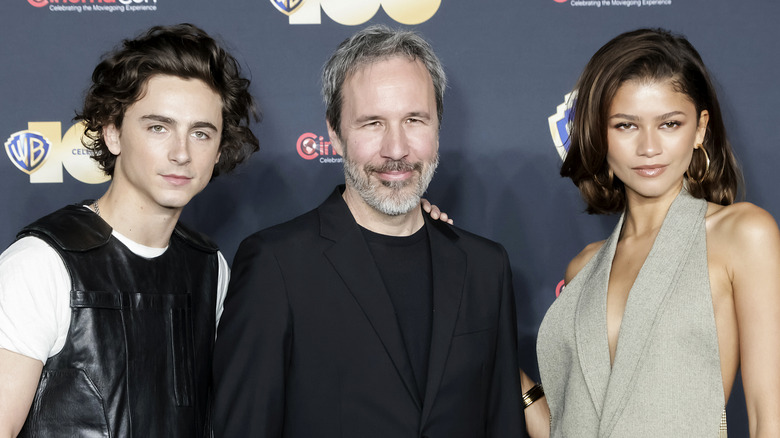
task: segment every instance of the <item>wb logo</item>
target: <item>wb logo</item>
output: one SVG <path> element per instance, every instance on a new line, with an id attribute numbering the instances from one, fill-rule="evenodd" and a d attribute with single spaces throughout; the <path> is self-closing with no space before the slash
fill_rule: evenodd
<path id="1" fill-rule="evenodd" d="M 20 131 L 11 135 L 11 136 L 5 144 L 5 148 L 9 158 L 16 167 L 25 173 L 30 174 L 37 170 L 47 157 L 50 149 L 50 142 L 42 135 L 38 133 L 30 131 Z"/>
<path id="2" fill-rule="evenodd" d="M 100 170 L 95 161 L 90 158 L 91 152 L 82 146 L 81 139 L 84 133 L 84 125 L 79 123 L 70 127 L 66 133 L 61 136 L 61 122 L 29 122 L 27 130 L 19 131 L 11 135 L 5 143 L 6 152 L 11 162 L 20 170 L 29 175 L 30 183 L 63 183 L 63 168 L 75 179 L 84 183 L 93 184 L 102 183 L 109 180 L 108 176 Z"/>
<path id="3" fill-rule="evenodd" d="M 548 117 L 548 122 L 552 138 L 558 153 L 562 160 L 564 159 L 569 147 L 569 123 L 572 113 L 573 102 L 576 97 L 576 91 L 565 95 L 563 103 L 557 106 L 555 114 Z"/>
<path id="4" fill-rule="evenodd" d="M 271 0 L 271 3 L 281 12 L 287 15 L 289 15 L 297 9 L 303 2 L 303 0 Z"/>
<path id="5" fill-rule="evenodd" d="M 362 24 L 370 20 L 378 11 L 381 6 L 389 17 L 402 24 L 413 25 L 425 22 L 435 14 L 441 5 L 441 0 L 269 0 L 280 11 L 289 16 L 289 24 L 321 24 L 321 11 L 339 24 L 352 26 Z"/>

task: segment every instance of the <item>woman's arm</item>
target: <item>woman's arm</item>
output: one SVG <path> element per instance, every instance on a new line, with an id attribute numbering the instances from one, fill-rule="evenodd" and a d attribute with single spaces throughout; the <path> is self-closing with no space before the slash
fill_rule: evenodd
<path id="1" fill-rule="evenodd" d="M 550 435 L 550 413 L 545 396 L 543 396 L 524 409 L 526 428 L 531 438 L 548 438 Z M 520 373 L 522 393 L 525 394 L 537 384 L 520 369 Z"/>
<path id="2" fill-rule="evenodd" d="M 730 247 L 728 273 L 731 279 L 737 320 L 741 369 L 749 422 L 750 437 L 780 437 L 780 341 L 777 336 L 780 332 L 780 232 L 774 218 L 767 212 L 751 204 L 743 203 L 729 207 L 735 210 L 723 224 L 725 236 L 729 236 L 728 242 Z"/>

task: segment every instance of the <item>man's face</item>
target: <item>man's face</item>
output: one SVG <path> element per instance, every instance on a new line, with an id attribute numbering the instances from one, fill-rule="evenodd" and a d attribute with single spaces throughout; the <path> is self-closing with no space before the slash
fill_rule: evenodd
<path id="1" fill-rule="evenodd" d="M 188 80 L 173 76 L 157 75 L 149 78 L 141 98 L 126 109 L 121 130 L 110 124 L 104 131 L 104 137 L 109 150 L 117 156 L 112 185 L 128 201 L 148 211 L 159 209 L 181 209 L 208 184 L 211 178 L 214 166 L 219 158 L 219 148 L 222 129 L 222 103 L 219 95 L 202 81 L 195 79 Z"/>
<path id="2" fill-rule="evenodd" d="M 438 163 L 438 122 L 434 87 L 429 73 L 421 62 L 403 57 L 393 57 L 363 66 L 346 78 L 342 88 L 343 104 L 341 118 L 341 136 L 337 137 L 329 125 L 329 132 L 336 151 L 343 156 L 347 189 L 355 191 L 365 204 L 387 215 L 405 214 L 419 205 L 420 198 L 428 187 Z"/>

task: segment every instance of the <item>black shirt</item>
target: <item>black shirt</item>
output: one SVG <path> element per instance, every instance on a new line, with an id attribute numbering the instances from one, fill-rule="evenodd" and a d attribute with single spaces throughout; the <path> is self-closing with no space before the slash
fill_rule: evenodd
<path id="1" fill-rule="evenodd" d="M 433 296 L 431 255 L 428 235 L 425 225 L 420 230 L 409 236 L 398 237 L 379 234 L 361 227 L 366 240 L 390 297 L 413 370 L 421 401 L 424 397 L 427 375 L 432 326 L 433 304 Z"/>

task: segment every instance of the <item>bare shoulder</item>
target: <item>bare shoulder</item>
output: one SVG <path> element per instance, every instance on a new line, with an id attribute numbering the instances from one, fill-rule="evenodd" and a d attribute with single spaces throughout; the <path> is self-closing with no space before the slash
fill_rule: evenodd
<path id="1" fill-rule="evenodd" d="M 603 239 L 602 241 L 594 242 L 587 245 L 578 255 L 573 258 L 567 267 L 565 275 L 565 284 L 568 284 L 601 248 L 605 242 Z"/>
<path id="2" fill-rule="evenodd" d="M 728 267 L 733 268 L 742 265 L 755 263 L 757 259 L 767 258 L 771 255 L 780 253 L 780 231 L 774 217 L 765 210 L 747 201 L 726 206 L 711 204 L 708 209 L 706 219 L 708 251 L 715 260 L 720 260 Z"/>
<path id="3" fill-rule="evenodd" d="M 708 239 L 718 242 L 725 243 L 732 247 L 753 244 L 770 243 L 765 239 L 777 239 L 780 235 L 777 223 L 772 215 L 765 210 L 749 202 L 741 202 L 727 206 L 723 206 L 710 203 L 706 217 L 707 223 Z"/>

